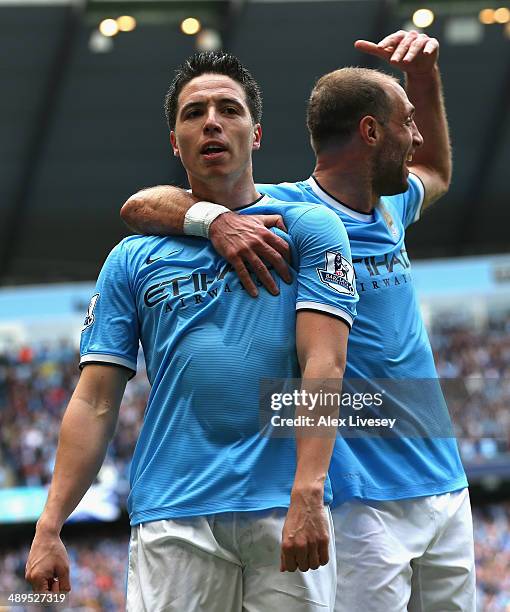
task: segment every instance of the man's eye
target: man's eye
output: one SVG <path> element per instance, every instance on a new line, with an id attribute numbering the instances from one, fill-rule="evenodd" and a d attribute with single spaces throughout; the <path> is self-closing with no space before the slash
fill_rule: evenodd
<path id="1" fill-rule="evenodd" d="M 224 112 L 227 114 L 237 114 L 237 109 L 234 107 L 225 107 Z"/>
<path id="2" fill-rule="evenodd" d="M 199 116 L 200 112 L 198 109 L 194 109 L 187 112 L 185 116 L 187 118 L 193 118 Z"/>
<path id="3" fill-rule="evenodd" d="M 412 127 L 413 122 L 413 118 L 412 117 L 408 118 L 405 122 L 405 125 L 410 127 L 411 125 Z"/>

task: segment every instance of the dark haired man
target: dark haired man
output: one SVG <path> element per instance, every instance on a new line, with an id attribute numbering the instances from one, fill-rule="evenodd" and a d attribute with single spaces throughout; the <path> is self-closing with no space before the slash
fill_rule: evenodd
<path id="1" fill-rule="evenodd" d="M 244 610 L 332 610 L 335 594 L 336 572 L 330 512 L 324 505 L 332 499 L 327 473 L 335 436 L 332 428 L 274 437 L 272 419 L 260 431 L 259 384 L 265 378 L 303 378 L 303 392 L 318 392 L 317 379 L 342 379 L 348 332 L 355 314 L 356 295 L 347 236 L 339 217 L 321 206 L 283 203 L 258 194 L 253 183 L 251 153 L 261 145 L 261 96 L 252 77 L 232 55 L 208 53 L 195 55 L 177 72 L 166 99 L 173 152 L 183 161 L 194 196 L 228 206 L 243 215 L 257 213 L 284 216 L 297 282 L 282 286 L 278 297 L 266 294 L 252 301 L 229 266 L 204 239 L 145 236 L 128 237 L 113 249 L 102 269 L 82 333 L 81 354 L 82 376 L 64 417 L 53 479 L 27 564 L 27 577 L 38 591 L 51 590 L 55 577 L 63 590 L 69 589 L 68 562 L 59 534 L 62 524 L 93 480 L 115 427 L 120 401 L 128 378 L 135 373 L 139 339 L 142 344 L 152 388 L 131 467 L 131 489 L 128 506 L 132 528 L 127 594 L 128 610 L 191 612 L 240 612 Z M 339 257 L 351 274 L 343 282 L 323 284 L 317 272 L 326 257 Z"/>
<path id="2" fill-rule="evenodd" d="M 402 380 L 394 405 L 419 429 L 425 423 L 436 422 L 436 430 L 427 437 L 398 436 L 391 439 L 363 438 L 337 439 L 330 468 L 334 497 L 334 514 L 338 575 L 336 611 L 368 610 L 415 611 L 475 611 L 473 535 L 467 484 L 455 440 L 446 433 L 437 434 L 437 423 L 443 423 L 445 432 L 451 427 L 445 403 L 434 381 L 437 377 L 431 348 L 419 310 L 404 241 L 406 227 L 417 220 L 423 210 L 447 191 L 451 177 L 451 155 L 438 66 L 438 42 L 421 33 L 399 31 L 384 38 L 379 44 L 358 40 L 355 47 L 384 59 L 406 74 L 407 93 L 394 78 L 374 70 L 347 67 L 327 74 L 318 81 L 310 95 L 308 125 L 317 160 L 313 176 L 302 182 L 258 186 L 261 191 L 285 200 L 321 203 L 336 212 L 345 224 L 350 239 L 360 299 L 356 324 L 349 337 L 346 378 Z M 187 220 L 200 218 L 200 208 L 207 211 L 208 220 L 220 215 L 210 226 L 211 244 L 232 263 L 254 296 L 257 290 L 247 277 L 246 264 L 257 263 L 261 253 L 266 261 L 281 265 L 282 252 L 262 245 L 269 231 L 251 218 L 242 218 L 201 203 L 197 208 L 187 194 L 167 186 L 136 194 L 123 208 L 124 219 L 135 229 L 145 231 L 145 223 L 158 232 L 194 231 Z M 259 271 L 257 276 L 270 291 L 276 291 L 270 277 Z M 419 391 L 409 395 L 410 385 Z"/>

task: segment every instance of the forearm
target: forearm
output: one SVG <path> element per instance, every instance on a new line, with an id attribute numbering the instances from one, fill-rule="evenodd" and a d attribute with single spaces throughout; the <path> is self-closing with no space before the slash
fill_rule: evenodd
<path id="1" fill-rule="evenodd" d="M 109 441 L 113 435 L 118 411 L 105 404 L 92 404 L 83 398 L 77 397 L 76 392 L 69 404 L 63 419 L 59 437 L 54 472 L 45 507 L 37 525 L 38 529 L 44 529 L 59 533 L 64 522 L 78 504 L 93 482 L 103 462 Z"/>
<path id="2" fill-rule="evenodd" d="M 182 235 L 185 215 L 189 208 L 198 201 L 191 193 L 179 188 L 167 185 L 161 185 L 140 191 L 129 198 L 123 206 L 120 213 L 121 217 L 131 230 L 141 234 L 164 235 Z"/>
<path id="3" fill-rule="evenodd" d="M 437 64 L 432 70 L 426 73 L 416 74 L 406 74 L 406 89 L 410 100 L 416 108 L 415 121 L 420 131 L 424 136 L 424 144 L 416 150 L 413 159 L 413 166 L 423 166 L 435 172 L 443 181 L 446 189 L 450 183 L 452 170 L 451 149 L 448 126 L 444 102 L 441 78 Z"/>
<path id="4" fill-rule="evenodd" d="M 339 410 L 339 402 L 324 404 L 318 402 L 313 410 L 309 410 L 305 407 L 295 413 L 310 416 L 313 420 L 313 425 L 296 429 L 296 444 L 297 460 L 296 471 L 291 495 L 292 497 L 305 495 L 318 502 L 323 503 L 324 485 L 329 467 L 336 436 L 337 429 L 336 425 L 322 424 L 318 423 L 321 417 L 326 417 L 326 423 L 330 422 L 327 417 L 334 419 L 338 418 Z M 324 392 L 337 393 L 339 398 L 341 390 L 341 380 L 343 376 L 343 367 L 322 358 L 315 360 L 309 360 L 303 370 L 301 391 L 305 390 L 309 396 L 319 397 L 320 391 Z"/>

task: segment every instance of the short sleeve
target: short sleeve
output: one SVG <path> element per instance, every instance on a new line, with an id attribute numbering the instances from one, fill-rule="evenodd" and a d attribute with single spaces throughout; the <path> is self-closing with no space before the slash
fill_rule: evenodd
<path id="1" fill-rule="evenodd" d="M 316 310 L 338 317 L 351 327 L 356 315 L 356 305 L 358 298 L 356 290 L 355 275 L 347 233 L 341 220 L 334 212 L 324 206 L 315 206 L 299 216 L 289 229 L 298 257 L 298 284 L 296 310 Z"/>
<path id="2" fill-rule="evenodd" d="M 417 175 L 410 173 L 408 181 L 409 187 L 407 191 L 394 198 L 394 203 L 401 215 L 403 225 L 407 228 L 410 225 L 419 219 L 424 198 L 425 193 L 423 184 Z"/>
<path id="3" fill-rule="evenodd" d="M 80 350 L 81 355 L 80 368 L 87 364 L 94 363 L 105 363 L 124 367 L 132 370 L 134 376 L 136 369 L 139 344 L 139 328 L 136 304 L 129 280 L 127 254 L 125 246 L 122 241 L 111 252 L 104 264 L 97 281 L 95 292 L 91 299 L 85 319 L 81 337 Z"/>

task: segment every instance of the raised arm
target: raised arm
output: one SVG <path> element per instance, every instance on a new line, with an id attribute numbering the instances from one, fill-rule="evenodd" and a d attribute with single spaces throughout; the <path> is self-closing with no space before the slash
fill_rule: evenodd
<path id="1" fill-rule="evenodd" d="M 412 170 L 423 182 L 425 189 L 424 209 L 447 192 L 451 181 L 452 167 L 451 151 L 449 133 L 444 103 L 440 72 L 438 67 L 439 45 L 437 40 L 415 31 L 408 32 L 401 30 L 386 37 L 377 44 L 362 40 L 355 41 L 356 49 L 378 56 L 405 73 L 406 79 L 406 88 L 409 99 L 415 107 L 415 122 L 423 136 L 424 142 L 415 152 L 411 166 Z"/>
<path id="2" fill-rule="evenodd" d="M 66 592 L 70 590 L 69 561 L 65 548 L 60 538 L 60 531 L 65 521 L 90 487 L 102 464 L 116 425 L 119 409 L 129 372 L 125 368 L 90 364 L 85 367 L 64 415 L 61 427 L 53 476 L 44 510 L 37 523 L 35 535 L 26 566 L 26 578 L 36 592 Z"/>
<path id="3" fill-rule="evenodd" d="M 180 235 L 185 234 L 205 237 L 210 239 L 216 251 L 232 265 L 248 293 L 255 298 L 258 294 L 258 290 L 249 273 L 250 268 L 265 288 L 275 296 L 279 293 L 278 288 L 266 265 L 272 266 L 283 280 L 290 283 L 292 279 L 286 262 L 290 257 L 288 243 L 267 228 L 276 227 L 286 231 L 281 215 L 239 215 L 234 212 L 228 212 L 225 207 L 209 203 L 205 206 L 187 191 L 168 185 L 161 185 L 137 192 L 126 201 L 121 210 L 121 218 L 133 231 L 143 234 L 168 235 Z"/>
<path id="4" fill-rule="evenodd" d="M 283 530 L 282 543 L 281 571 L 289 571 L 315 569 L 329 561 L 328 547 L 329 542 L 327 518 L 324 506 L 324 487 L 337 431 L 337 426 L 318 426 L 319 411 L 314 409 L 315 422 L 313 427 L 296 428 L 297 464 L 291 495 L 291 501 Z M 302 390 L 318 394 L 322 386 L 321 381 L 339 381 L 336 390 L 339 394 L 344 373 L 349 328 L 345 322 L 332 316 L 316 311 L 297 311 L 296 342 L 297 350 L 302 373 Z M 334 418 L 338 417 L 338 406 L 327 413 Z"/>

